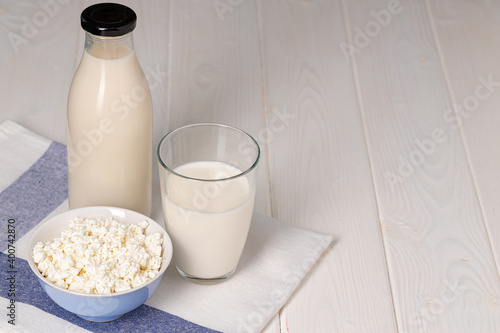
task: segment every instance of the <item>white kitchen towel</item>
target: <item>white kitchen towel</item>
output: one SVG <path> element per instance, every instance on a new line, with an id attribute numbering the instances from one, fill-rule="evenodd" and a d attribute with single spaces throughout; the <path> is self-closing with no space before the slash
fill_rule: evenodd
<path id="1" fill-rule="evenodd" d="M 42 137 L 11 121 L 0 123 L 0 220 L 2 224 L 0 243 L 2 249 L 0 279 L 5 280 L 13 277 L 14 284 L 1 283 L 0 307 L 4 313 L 0 322 L 1 331 L 39 332 L 43 331 L 98 332 L 130 331 L 145 332 L 210 332 L 214 331 L 233 332 L 259 332 L 288 300 L 290 296 L 332 241 L 331 236 L 298 228 L 271 218 L 256 214 L 253 219 L 246 246 L 236 273 L 231 279 L 216 285 L 198 285 L 183 280 L 176 271 L 174 265 L 170 265 L 157 291 L 143 306 L 114 321 L 106 323 L 94 323 L 83 320 L 56 305 L 42 290 L 26 262 L 27 256 L 26 244 L 34 227 L 45 219 L 68 209 L 67 196 L 66 147 Z M 8 252 L 7 223 L 15 225 L 15 242 Z M 152 217 L 163 225 L 160 201 L 154 200 Z M 154 196 L 159 196 L 159 190 L 156 186 Z M 16 259 L 9 262 L 13 251 Z M 15 273 L 7 273 L 13 266 Z"/>

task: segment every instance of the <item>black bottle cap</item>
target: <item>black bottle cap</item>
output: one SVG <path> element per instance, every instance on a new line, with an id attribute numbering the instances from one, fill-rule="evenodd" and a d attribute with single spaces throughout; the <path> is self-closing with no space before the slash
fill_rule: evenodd
<path id="1" fill-rule="evenodd" d="M 135 30 L 137 17 L 134 11 L 128 7 L 120 4 L 112 3 L 100 3 L 88 7 L 81 13 L 81 25 L 84 30 L 94 35 L 103 36 L 121 36 Z"/>

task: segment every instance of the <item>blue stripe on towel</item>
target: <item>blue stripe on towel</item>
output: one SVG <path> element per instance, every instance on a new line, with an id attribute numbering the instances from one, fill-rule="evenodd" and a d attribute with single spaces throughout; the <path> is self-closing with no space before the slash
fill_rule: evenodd
<path id="1" fill-rule="evenodd" d="M 0 220 L 3 226 L 7 229 L 7 221 L 10 219 L 15 219 L 16 241 L 34 227 L 47 216 L 67 198 L 67 172 L 66 147 L 53 141 L 44 154 L 23 174 L 8 187 L 4 191 L 0 192 Z M 2 230 L 1 234 L 0 245 L 1 250 L 4 251 L 7 247 L 7 235 L 6 230 Z"/>
<path id="2" fill-rule="evenodd" d="M 42 289 L 35 275 L 31 270 L 27 261 L 16 257 L 15 262 L 15 282 L 16 294 L 14 300 L 20 302 L 32 305 L 46 312 L 93 332 L 217 332 L 212 330 L 198 325 L 166 312 L 147 305 L 143 305 L 120 318 L 114 321 L 103 323 L 96 323 L 87 321 L 80 318 L 74 314 L 60 307 L 51 300 Z M 1 292 L 0 296 L 8 299 L 8 291 L 10 282 L 6 279 L 13 273 L 8 273 L 7 264 L 8 257 L 5 253 L 0 253 L 0 261 L 5 268 L 0 270 L 0 280 Z M 22 314 L 19 314 L 19 318 L 22 318 Z M 29 320 L 28 317 L 23 320 Z"/>
<path id="3" fill-rule="evenodd" d="M 31 167 L 0 194 L 0 221 L 5 230 L 1 232 L 1 250 L 6 250 L 8 245 L 7 232 L 8 219 L 14 219 L 16 241 L 33 228 L 60 205 L 67 197 L 67 175 L 66 146 L 53 142 L 46 151 Z M 8 279 L 11 274 L 15 274 L 15 301 L 32 305 L 46 312 L 93 332 L 197 332 L 216 332 L 150 306 L 144 305 L 114 321 L 106 323 L 95 323 L 84 320 L 54 303 L 42 289 L 36 277 L 31 270 L 26 260 L 15 258 L 15 273 L 10 273 L 8 255 L 0 253 L 0 287 L 0 297 L 8 298 L 10 283 Z"/>

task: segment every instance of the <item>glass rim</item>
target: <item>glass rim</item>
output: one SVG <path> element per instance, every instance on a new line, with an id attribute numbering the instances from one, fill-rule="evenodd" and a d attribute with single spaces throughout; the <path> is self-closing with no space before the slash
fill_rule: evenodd
<path id="1" fill-rule="evenodd" d="M 229 180 L 238 178 L 245 175 L 249 173 L 256 168 L 260 159 L 260 147 L 257 141 L 250 134 L 243 130 L 239 128 L 233 126 L 216 123 L 198 123 L 194 124 L 191 124 L 180 127 L 173 130 L 164 135 L 160 141 L 157 148 L 157 158 L 160 165 L 165 169 L 171 173 L 179 177 L 190 180 L 208 182 L 216 182 Z M 256 146 L 257 150 L 257 155 L 254 161 L 251 166 L 240 172 L 235 175 L 229 177 L 213 179 L 208 179 L 198 178 L 186 176 L 174 171 L 172 168 L 166 165 L 160 155 L 160 148 L 167 137 L 169 137 L 178 132 L 189 128 L 193 128 L 196 127 L 214 127 L 230 129 L 238 132 L 250 138 Z"/>

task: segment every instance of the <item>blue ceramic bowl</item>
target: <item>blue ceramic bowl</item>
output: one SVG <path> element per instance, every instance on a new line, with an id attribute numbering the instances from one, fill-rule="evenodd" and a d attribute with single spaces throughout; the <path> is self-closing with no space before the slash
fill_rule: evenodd
<path id="1" fill-rule="evenodd" d="M 51 299 L 60 306 L 86 320 L 97 322 L 102 322 L 114 320 L 135 309 L 148 300 L 157 288 L 172 258 L 172 244 L 170 238 L 162 226 L 144 215 L 126 209 L 111 207 L 86 207 L 67 211 L 44 221 L 35 230 L 28 243 L 28 261 L 31 268 L 44 290 Z M 146 220 L 150 223 L 145 232 L 147 234 L 159 232 L 163 238 L 162 266 L 158 274 L 146 283 L 140 286 L 126 291 L 107 294 L 89 294 L 71 291 L 60 287 L 47 280 L 38 270 L 33 260 L 33 249 L 36 243 L 50 241 L 59 236 L 62 231 L 67 228 L 71 219 L 76 217 L 89 218 L 105 217 L 113 217 L 118 221 L 125 224 L 136 223 Z"/>

